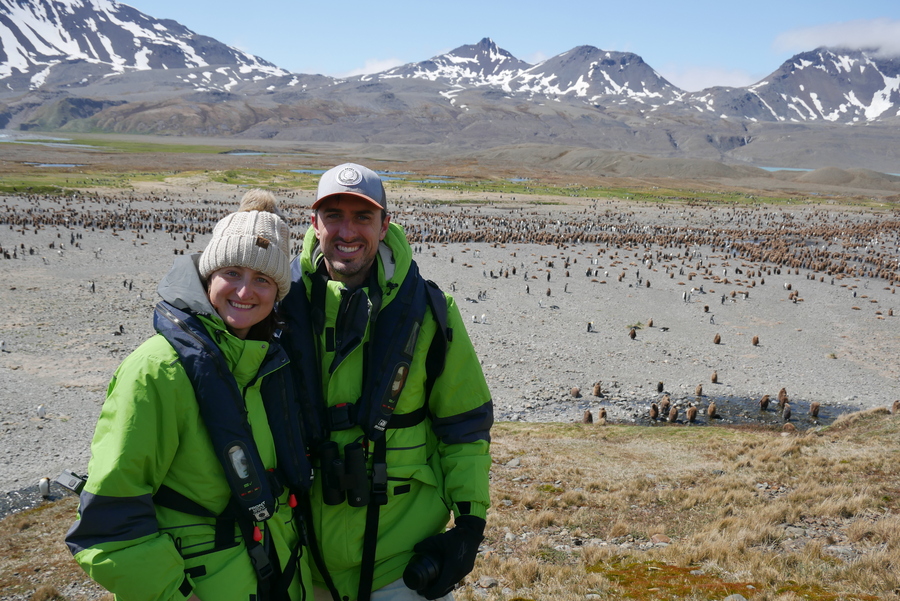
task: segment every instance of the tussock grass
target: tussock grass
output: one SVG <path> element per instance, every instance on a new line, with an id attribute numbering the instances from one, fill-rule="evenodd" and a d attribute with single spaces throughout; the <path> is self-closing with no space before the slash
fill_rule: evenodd
<path id="1" fill-rule="evenodd" d="M 900 517 L 897 493 L 900 489 L 900 420 L 879 409 L 846 415 L 829 428 L 786 435 L 780 431 L 757 428 L 674 428 L 549 424 L 498 424 L 494 429 L 492 485 L 493 500 L 483 552 L 466 587 L 456 592 L 457 599 L 585 599 L 657 599 L 720 600 L 736 592 L 751 600 L 899 599 L 900 591 Z M 478 580 L 488 575 L 500 583 L 491 589 L 478 588 Z M 519 458 L 519 467 L 506 466 L 512 458 Z"/>
<path id="2" fill-rule="evenodd" d="M 592 599 L 650 599 L 718 600 L 737 593 L 752 601 L 900 599 L 900 418 L 879 410 L 846 415 L 829 428 L 791 434 L 760 428 L 659 428 L 565 424 L 499 423 L 493 430 L 492 504 L 485 541 L 475 569 L 455 596 L 461 601 L 530 599 L 546 601 Z M 14 598 L 53 599 L 98 599 L 104 594 L 76 567 L 62 541 L 74 515 L 77 500 L 72 497 L 5 518 L 0 526 L 0 590 Z"/>

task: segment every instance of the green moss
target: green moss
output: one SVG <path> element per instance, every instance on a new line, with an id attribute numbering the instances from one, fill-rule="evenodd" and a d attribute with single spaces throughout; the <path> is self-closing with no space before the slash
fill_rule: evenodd
<path id="1" fill-rule="evenodd" d="M 687 598 L 707 601 L 715 601 L 732 594 L 741 594 L 749 599 L 760 587 L 759 583 L 745 582 L 728 582 L 690 567 L 680 567 L 653 561 L 637 562 L 615 561 L 617 562 L 595 564 L 586 568 L 587 572 L 603 575 L 611 584 L 617 598 L 645 601 L 668 598 Z"/>

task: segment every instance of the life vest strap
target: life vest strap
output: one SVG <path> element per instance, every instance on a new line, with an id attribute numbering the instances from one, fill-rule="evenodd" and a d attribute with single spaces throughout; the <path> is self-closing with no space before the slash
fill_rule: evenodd
<path id="1" fill-rule="evenodd" d="M 356 403 L 341 403 L 327 408 L 326 415 L 326 422 L 330 432 L 341 431 L 349 429 L 357 425 L 358 411 L 358 402 Z"/>

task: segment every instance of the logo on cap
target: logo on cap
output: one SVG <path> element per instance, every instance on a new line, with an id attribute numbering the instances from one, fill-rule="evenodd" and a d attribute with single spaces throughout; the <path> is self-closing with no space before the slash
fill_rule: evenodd
<path id="1" fill-rule="evenodd" d="M 362 180 L 362 174 L 357 169 L 348 166 L 340 171 L 337 175 L 337 180 L 339 184 L 348 187 L 358 185 Z"/>

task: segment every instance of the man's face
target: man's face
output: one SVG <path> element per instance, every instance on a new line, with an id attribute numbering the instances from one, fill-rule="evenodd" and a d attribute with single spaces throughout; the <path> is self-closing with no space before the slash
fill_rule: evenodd
<path id="1" fill-rule="evenodd" d="M 348 288 L 357 287 L 363 283 L 368 275 L 377 254 L 379 243 L 385 237 L 390 220 L 389 215 L 382 220 L 382 211 L 373 204 L 353 195 L 341 194 L 325 199 L 312 216 L 312 224 L 323 253 L 328 273 L 332 279 L 344 283 Z"/>

